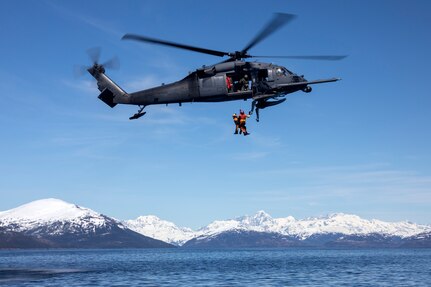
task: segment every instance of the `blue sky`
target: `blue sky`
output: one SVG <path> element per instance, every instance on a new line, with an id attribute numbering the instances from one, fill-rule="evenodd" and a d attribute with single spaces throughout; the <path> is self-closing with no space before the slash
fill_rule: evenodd
<path id="1" fill-rule="evenodd" d="M 52 197 L 75 203 L 120 219 L 131 219 L 140 215 L 153 214 L 182 226 L 197 228 L 217 219 L 225 219 L 264 210 L 275 217 L 293 216 L 303 218 L 337 212 L 352 213 L 368 219 L 375 218 L 391 221 L 406 220 L 431 224 L 431 100 L 429 88 L 431 41 L 429 35 L 431 1 L 269 1 L 264 5 L 259 1 L 87 1 L 0 1 L 0 84 L 1 94 L 0 211 L 34 200 Z M 90 64 L 86 49 L 97 46 L 103 47 L 102 61 L 118 55 L 122 69 L 106 73 L 128 92 L 178 80 L 202 65 L 216 63 L 220 58 L 186 51 L 120 40 L 125 33 L 134 33 L 228 52 L 242 49 L 272 16 L 275 11 L 297 14 L 297 18 L 251 50 L 252 54 L 281 55 L 348 54 L 344 61 L 332 62 L 273 59 L 279 64 L 309 79 L 341 77 L 343 81 L 314 86 L 311 94 L 300 92 L 288 95 L 286 103 L 261 111 L 261 122 L 249 121 L 250 137 L 234 136 L 231 114 L 241 108 L 249 110 L 250 102 L 153 106 L 147 108 L 147 115 L 136 121 L 127 120 L 137 109 L 132 106 L 117 106 L 113 110 L 97 99 L 98 91 L 90 76 L 74 77 L 74 65 Z"/>

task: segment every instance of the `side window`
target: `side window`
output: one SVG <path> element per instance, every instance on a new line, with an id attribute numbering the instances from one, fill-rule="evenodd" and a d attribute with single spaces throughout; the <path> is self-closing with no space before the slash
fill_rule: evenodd
<path id="1" fill-rule="evenodd" d="M 263 80 L 266 81 L 268 77 L 268 70 L 266 69 L 261 69 L 260 71 L 259 69 L 258 76 L 258 80 L 261 81 Z"/>
<path id="2" fill-rule="evenodd" d="M 274 81 L 274 75 L 275 77 L 274 72 L 274 71 L 273 69 L 269 69 L 267 70 L 268 76 L 268 81 Z"/>
<path id="3" fill-rule="evenodd" d="M 205 78 L 199 79 L 198 82 L 199 82 L 200 94 L 202 96 L 211 96 L 226 93 L 226 79 L 224 75 L 220 75 L 222 76 L 216 76 Z"/>

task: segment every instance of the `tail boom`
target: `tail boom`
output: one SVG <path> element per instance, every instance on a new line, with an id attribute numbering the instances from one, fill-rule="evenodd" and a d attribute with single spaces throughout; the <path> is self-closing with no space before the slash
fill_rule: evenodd
<path id="1" fill-rule="evenodd" d="M 119 104 L 119 103 L 124 104 L 129 103 L 129 94 L 122 89 L 112 80 L 104 73 L 105 70 L 102 65 L 94 64 L 94 66 L 88 69 L 88 72 L 96 79 L 98 88 L 101 92 L 98 97 L 101 100 L 106 104 L 112 108 Z"/>

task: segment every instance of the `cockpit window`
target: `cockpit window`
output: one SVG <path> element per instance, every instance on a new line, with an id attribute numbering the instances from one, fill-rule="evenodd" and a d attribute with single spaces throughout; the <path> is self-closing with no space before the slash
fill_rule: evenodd
<path id="1" fill-rule="evenodd" d="M 277 67 L 276 69 L 275 67 L 275 72 L 277 76 L 281 76 L 282 75 L 286 76 L 290 74 L 292 74 L 292 72 L 291 72 L 285 68 L 283 67 Z"/>
<path id="2" fill-rule="evenodd" d="M 277 69 L 276 67 L 276 75 L 278 76 L 285 75 L 284 71 L 282 71 L 284 70 L 278 67 Z"/>
<path id="3" fill-rule="evenodd" d="M 288 74 L 293 74 L 293 73 L 285 68 L 284 69 L 287 75 Z"/>

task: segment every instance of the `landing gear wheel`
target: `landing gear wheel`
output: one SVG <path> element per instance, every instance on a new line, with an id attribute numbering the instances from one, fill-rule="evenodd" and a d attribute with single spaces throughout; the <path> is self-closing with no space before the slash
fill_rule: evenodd
<path id="1" fill-rule="evenodd" d="M 129 120 L 132 120 L 137 119 L 141 117 L 146 114 L 146 112 L 143 112 L 143 108 L 144 110 L 145 106 L 139 106 L 139 108 L 138 112 L 133 115 L 134 116 L 129 117 Z"/>

